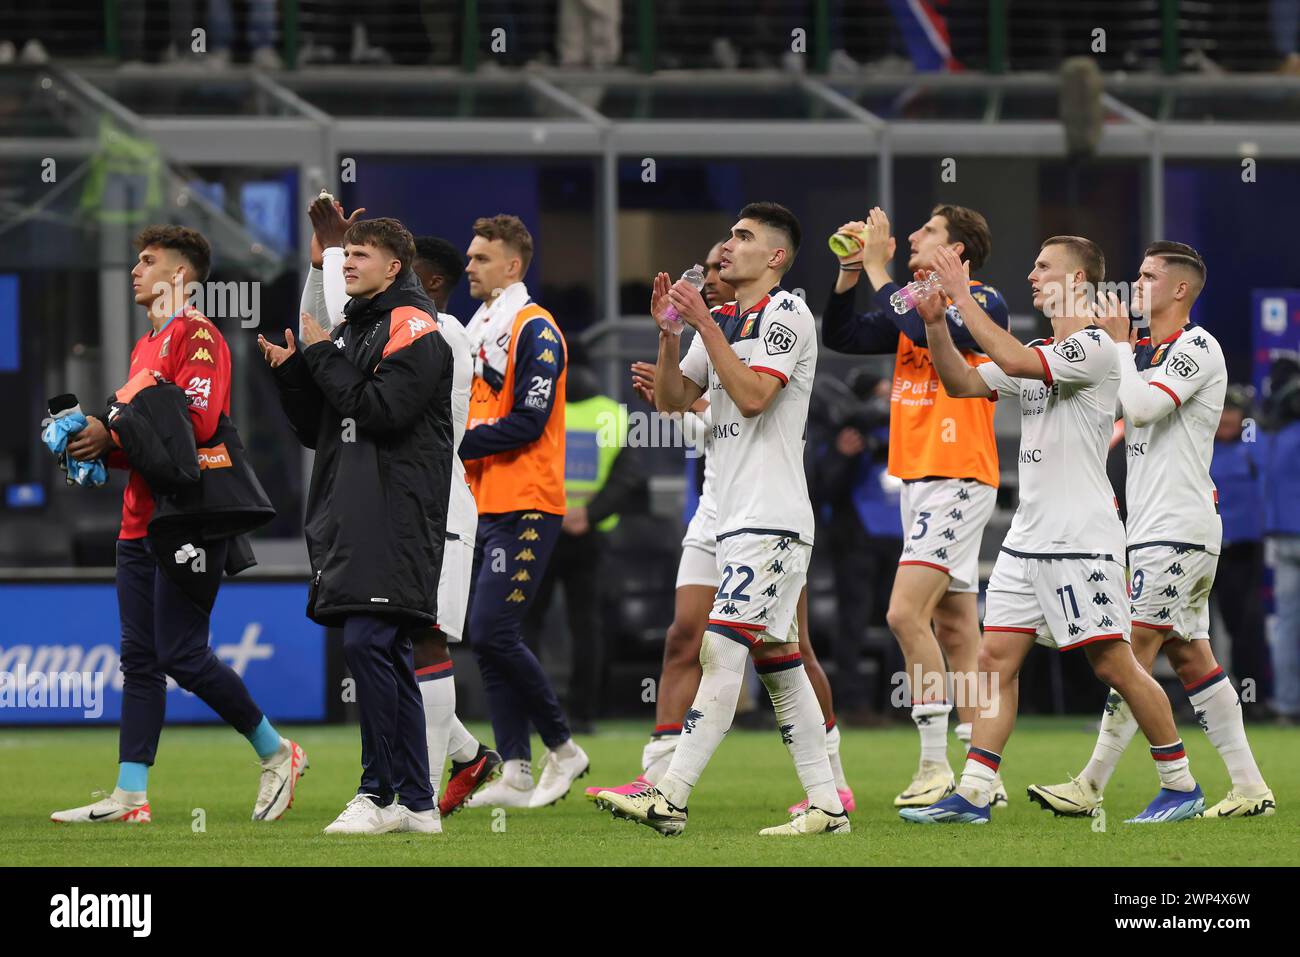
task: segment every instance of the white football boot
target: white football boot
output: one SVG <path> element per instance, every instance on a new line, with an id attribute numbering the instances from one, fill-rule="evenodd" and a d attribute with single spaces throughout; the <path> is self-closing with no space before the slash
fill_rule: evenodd
<path id="1" fill-rule="evenodd" d="M 59 823 L 101 823 L 118 822 L 132 824 L 151 823 L 151 810 L 149 802 L 144 797 L 144 792 L 139 792 L 140 800 L 132 800 L 133 795 L 116 787 L 113 792 L 95 791 L 91 795 L 98 798 L 93 804 L 51 813 L 51 821 Z"/>
<path id="2" fill-rule="evenodd" d="M 282 737 L 279 750 L 274 755 L 260 762 L 262 768 L 259 791 L 252 815 L 253 821 L 278 820 L 292 806 L 298 780 L 308 769 L 309 763 L 303 749 L 296 743 Z"/>
<path id="3" fill-rule="evenodd" d="M 847 834 L 852 831 L 847 812 L 843 811 L 838 814 L 832 814 L 814 806 L 805 811 L 798 813 L 789 821 L 781 825 L 765 828 L 759 831 L 759 836 L 800 836 L 818 834 Z"/>
<path id="4" fill-rule="evenodd" d="M 665 836 L 678 836 L 684 831 L 687 820 L 687 809 L 672 805 L 657 787 L 652 786 L 642 791 L 631 794 L 623 794 L 612 791 L 602 791 L 595 799 L 596 807 L 609 811 L 616 817 L 645 825 Z"/>
<path id="5" fill-rule="evenodd" d="M 530 802 L 535 789 L 530 762 L 513 758 L 503 763 L 501 775 L 477 790 L 462 805 L 467 808 L 498 807 L 526 808 L 531 806 Z"/>
<path id="6" fill-rule="evenodd" d="M 566 797 L 574 782 L 587 774 L 590 764 L 587 754 L 570 740 L 572 753 L 565 757 L 557 750 L 549 750 L 544 761 L 542 772 L 530 798 L 528 806 L 534 808 L 549 806 Z"/>
<path id="7" fill-rule="evenodd" d="M 1094 816 L 1103 803 L 1103 795 L 1086 779 L 1072 777 L 1068 783 L 1047 786 L 1031 785 L 1026 789 L 1030 799 L 1045 809 L 1050 810 L 1057 816 L 1090 817 Z"/>
<path id="8" fill-rule="evenodd" d="M 1006 807 L 1009 803 L 1009 797 L 1004 783 L 999 772 L 995 776 L 992 789 L 990 793 L 990 799 L 989 804 L 990 808 L 1000 807 Z"/>
<path id="9" fill-rule="evenodd" d="M 955 790 L 955 780 L 952 770 L 946 763 L 930 762 L 923 762 L 908 787 L 895 798 L 894 803 L 895 807 L 927 807 L 941 801 Z"/>
<path id="10" fill-rule="evenodd" d="M 387 833 L 399 830 L 402 824 L 400 814 L 391 807 L 381 807 L 370 794 L 357 794 L 352 798 L 338 817 L 323 830 L 326 834 L 370 835 Z"/>
<path id="11" fill-rule="evenodd" d="M 1230 790 L 1224 799 L 1202 813 L 1204 818 L 1218 818 L 1272 816 L 1276 811 L 1276 802 L 1272 791 L 1265 786 L 1260 793 L 1254 796 L 1246 795 L 1236 789 Z"/>

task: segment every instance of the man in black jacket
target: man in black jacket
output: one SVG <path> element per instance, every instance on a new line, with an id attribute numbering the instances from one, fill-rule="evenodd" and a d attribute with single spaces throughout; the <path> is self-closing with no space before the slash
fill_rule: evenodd
<path id="1" fill-rule="evenodd" d="M 354 223 L 345 236 L 345 282 L 350 301 L 332 339 L 310 315 L 303 312 L 301 348 L 286 328 L 286 347 L 274 346 L 259 336 L 259 345 L 274 370 L 283 408 L 302 443 L 316 452 L 304 528 L 314 574 L 307 611 L 314 621 L 343 628 L 345 656 L 355 681 L 361 719 L 363 772 L 359 792 L 326 833 L 439 832 L 431 788 L 422 704 L 415 677 L 409 631 L 436 623 L 436 605 L 449 498 L 453 434 L 450 399 L 454 357 L 438 330 L 435 309 L 410 271 L 415 246 L 411 234 L 395 219 L 377 219 Z"/>

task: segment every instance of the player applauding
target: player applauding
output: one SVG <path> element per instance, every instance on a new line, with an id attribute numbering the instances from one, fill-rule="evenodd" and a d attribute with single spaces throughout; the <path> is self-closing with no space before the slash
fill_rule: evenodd
<path id="1" fill-rule="evenodd" d="M 1186 244 L 1162 241 L 1147 247 L 1135 289 L 1134 308 L 1149 317 L 1151 337 L 1136 341 L 1124 304 L 1113 297 L 1102 326 L 1118 344 L 1127 457 L 1128 548 L 1133 649 L 1139 661 L 1149 670 L 1162 649 L 1184 686 L 1201 725 L 1224 760 L 1233 783 L 1229 794 L 1205 814 L 1214 817 L 1243 817 L 1274 814 L 1275 798 L 1263 779 L 1246 737 L 1239 697 L 1210 647 L 1208 602 L 1217 567 L 1222 534 L 1216 489 L 1208 471 L 1227 386 L 1226 361 L 1215 337 L 1190 321 L 1190 310 L 1205 283 L 1205 265 L 1198 253 Z M 1116 692 L 1107 701 L 1094 754 L 1084 770 L 1067 784 L 1028 787 L 1030 798 L 1061 816 L 1090 816 L 1102 803 L 1103 790 L 1138 727 L 1130 708 Z"/>
<path id="2" fill-rule="evenodd" d="M 1123 563 L 1125 538 L 1104 464 L 1120 385 L 1119 355 L 1108 335 L 1092 323 L 1091 296 L 1076 308 L 1079 290 L 1093 288 L 1104 277 L 1104 261 L 1098 246 L 1083 237 L 1059 236 L 1046 240 L 1029 275 L 1035 305 L 1050 317 L 1055 337 L 1025 345 L 993 323 L 966 290 L 966 275 L 955 253 L 936 250 L 934 266 L 966 325 L 993 361 L 972 369 L 953 346 L 939 295 L 926 296 L 920 306 L 935 365 L 950 396 L 986 399 L 996 394 L 1017 400 L 1023 420 L 1019 457 L 1019 504 L 989 582 L 979 669 L 995 690 L 995 708 L 977 713 L 967 762 L 956 793 L 928 808 L 904 808 L 899 815 L 916 823 L 988 823 L 990 791 L 1015 720 L 1019 669 L 1036 639 L 1062 650 L 1083 648 L 1097 675 L 1125 698 L 1150 744 L 1163 787 L 1135 823 L 1178 821 L 1203 811 L 1203 793 L 1192 776 L 1166 695 L 1136 659 L 1128 642 L 1129 614 Z"/>

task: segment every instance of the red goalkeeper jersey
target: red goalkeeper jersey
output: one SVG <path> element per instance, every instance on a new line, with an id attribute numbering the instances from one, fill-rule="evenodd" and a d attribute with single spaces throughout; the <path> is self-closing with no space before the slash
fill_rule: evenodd
<path id="1" fill-rule="evenodd" d="M 187 397 L 197 445 L 202 446 L 214 433 L 222 413 L 229 415 L 231 366 L 228 347 L 215 325 L 195 309 L 189 308 L 168 320 L 161 329 L 141 337 L 132 350 L 128 380 L 144 371 L 157 372 L 184 390 Z M 144 479 L 132 469 L 124 497 L 119 539 L 145 538 L 154 507 L 153 495 Z M 109 457 L 109 465 L 130 468 L 122 452 L 116 449 Z"/>

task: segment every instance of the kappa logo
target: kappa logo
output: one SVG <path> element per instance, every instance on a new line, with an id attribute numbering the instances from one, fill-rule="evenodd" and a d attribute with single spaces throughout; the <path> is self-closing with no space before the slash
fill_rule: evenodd
<path id="1" fill-rule="evenodd" d="M 795 311 L 797 307 L 793 299 L 784 299 L 777 305 L 777 311 Z"/>
<path id="2" fill-rule="evenodd" d="M 941 560 L 948 560 L 948 553 L 946 547 L 941 547 L 935 551 L 934 555 Z"/>
<path id="3" fill-rule="evenodd" d="M 793 724 L 784 724 L 786 725 L 781 725 L 779 729 L 783 743 L 787 746 L 793 744 Z"/>
<path id="4" fill-rule="evenodd" d="M 412 339 L 416 338 L 432 324 L 428 321 L 414 317 L 407 318 L 407 326 L 409 335 Z"/>
<path id="5" fill-rule="evenodd" d="M 784 568 L 782 562 L 779 560 L 774 560 L 769 567 L 770 571 L 775 574 L 784 574 Z"/>
<path id="6" fill-rule="evenodd" d="M 1072 623 L 1068 627 L 1068 635 L 1072 637 L 1083 633 L 1083 629 Z"/>
<path id="7" fill-rule="evenodd" d="M 1101 570 L 1095 570 L 1087 579 L 1088 582 L 1105 582 L 1108 580 Z"/>
<path id="8" fill-rule="evenodd" d="M 1103 615 L 1100 621 L 1100 625 L 1103 627 L 1113 627 L 1113 621 L 1109 616 Z"/>
<path id="9" fill-rule="evenodd" d="M 738 608 L 733 602 L 729 601 L 722 606 L 721 610 L 721 614 L 733 616 L 738 614 Z"/>
<path id="10" fill-rule="evenodd" d="M 952 529 L 945 529 L 942 534 L 943 538 L 948 541 L 955 541 L 957 537 L 955 533 Z"/>
<path id="11" fill-rule="evenodd" d="M 968 490 L 963 488 L 958 490 L 957 497 L 959 501 L 970 501 L 970 494 Z"/>
<path id="12" fill-rule="evenodd" d="M 791 543 L 791 539 L 782 537 L 778 542 L 776 546 L 778 550 L 789 550 Z"/>
<path id="13" fill-rule="evenodd" d="M 767 620 L 767 610 L 765 609 L 761 609 L 757 612 L 755 617 L 761 620 Z"/>
<path id="14" fill-rule="evenodd" d="M 514 559 L 515 561 L 530 562 L 535 561 L 535 556 L 533 552 L 530 548 L 525 548 L 516 554 Z"/>
<path id="15" fill-rule="evenodd" d="M 210 342 L 214 342 L 213 337 L 207 329 L 199 326 L 190 337 L 191 340 L 198 339 Z"/>
<path id="16" fill-rule="evenodd" d="M 556 358 L 552 349 L 546 348 L 539 354 L 539 360 L 554 365 L 556 362 Z"/>
<path id="17" fill-rule="evenodd" d="M 768 355 L 780 355 L 790 353 L 797 341 L 797 336 L 790 328 L 779 322 L 774 322 L 768 327 L 764 337 L 765 348 Z"/>
<path id="18" fill-rule="evenodd" d="M 963 512 L 957 508 L 953 508 L 947 515 L 955 521 L 961 521 L 963 518 Z"/>
<path id="19" fill-rule="evenodd" d="M 695 729 L 697 722 L 704 717 L 703 713 L 696 709 L 692 708 L 688 710 L 683 718 L 682 729 L 684 734 L 691 734 Z"/>
<path id="20" fill-rule="evenodd" d="M 1184 574 L 1184 571 L 1180 563 L 1174 561 L 1166 570 L 1166 574 L 1178 575 L 1180 576 Z"/>
<path id="21" fill-rule="evenodd" d="M 1081 343 L 1076 338 L 1067 338 L 1054 346 L 1053 351 L 1067 361 L 1073 363 L 1081 362 L 1086 358 L 1086 354 Z"/>
<path id="22" fill-rule="evenodd" d="M 536 541 L 541 537 L 536 530 L 530 527 L 525 529 L 518 537 L 519 540 L 530 541 Z"/>
<path id="23" fill-rule="evenodd" d="M 1187 379 L 1194 377 L 1200 370 L 1198 364 L 1185 352 L 1176 353 L 1168 364 L 1168 373 Z"/>
<path id="24" fill-rule="evenodd" d="M 1085 330 L 1084 334 L 1088 336 L 1095 344 L 1100 344 L 1101 340 L 1099 331 L 1094 330 Z"/>
<path id="25" fill-rule="evenodd" d="M 531 580 L 531 577 L 526 569 L 520 569 L 511 577 L 510 581 L 523 582 L 527 582 Z"/>
<path id="26" fill-rule="evenodd" d="M 521 589 L 516 588 L 506 597 L 506 601 L 514 603 L 519 603 L 525 601 L 525 596 Z"/>
<path id="27" fill-rule="evenodd" d="M 777 591 L 775 583 L 773 583 L 763 590 L 762 594 L 766 597 L 777 597 Z"/>
<path id="28" fill-rule="evenodd" d="M 1189 340 L 1189 344 L 1193 345 L 1205 351 L 1209 350 L 1208 341 L 1202 336 L 1198 335 Z"/>
<path id="29" fill-rule="evenodd" d="M 543 513 L 537 512 L 530 512 L 522 514 L 521 519 L 527 521 L 535 521 L 543 519 Z"/>
<path id="30" fill-rule="evenodd" d="M 1159 613 L 1155 617 L 1159 619 L 1166 620 L 1170 618 L 1171 614 L 1170 609 L 1166 607 L 1161 609 Z"/>
<path id="31" fill-rule="evenodd" d="M 1094 594 L 1093 603 L 1101 606 L 1108 605 L 1112 603 L 1109 597 L 1104 593 L 1099 593 Z"/>
<path id="32" fill-rule="evenodd" d="M 1171 598 L 1175 598 L 1179 597 L 1179 593 L 1175 585 L 1171 584 L 1163 589 L 1159 594 L 1165 597 Z"/>
<path id="33" fill-rule="evenodd" d="M 214 360 L 209 351 L 203 347 L 198 347 L 190 357 L 190 361 L 204 361 L 214 365 Z"/>
<path id="34" fill-rule="evenodd" d="M 542 329 L 538 335 L 538 338 L 542 340 L 554 343 L 558 342 L 557 338 L 551 330 L 549 325 L 543 325 Z"/>

